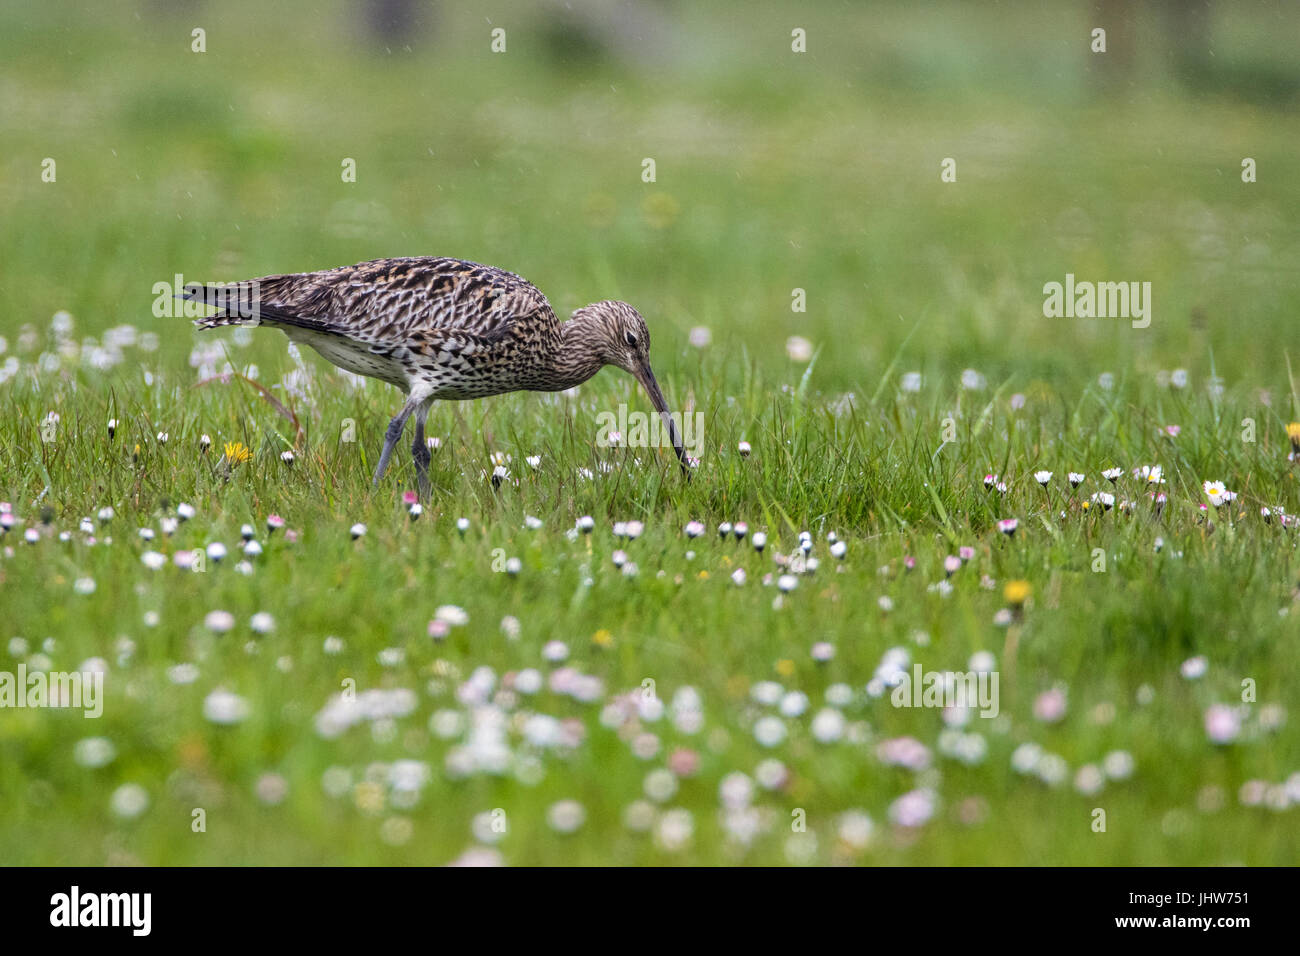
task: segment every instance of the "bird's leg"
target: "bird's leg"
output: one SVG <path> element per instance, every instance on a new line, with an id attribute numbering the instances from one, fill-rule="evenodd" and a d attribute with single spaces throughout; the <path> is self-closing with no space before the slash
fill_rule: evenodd
<path id="1" fill-rule="evenodd" d="M 419 402 L 409 399 L 402 408 L 390 422 L 385 434 L 385 441 L 372 483 L 377 486 L 387 469 L 394 448 L 401 436 L 406 420 L 418 406 Z"/>
<path id="2" fill-rule="evenodd" d="M 431 409 L 432 401 L 427 401 L 417 409 L 415 416 L 415 434 L 412 448 L 412 452 L 417 474 L 417 483 L 421 499 L 427 500 L 430 494 L 429 466 L 431 458 L 431 453 L 425 441 L 425 421 Z"/>

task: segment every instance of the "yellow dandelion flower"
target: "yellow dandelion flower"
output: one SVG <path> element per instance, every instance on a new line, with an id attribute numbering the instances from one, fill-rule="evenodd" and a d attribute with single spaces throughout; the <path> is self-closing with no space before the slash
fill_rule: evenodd
<path id="1" fill-rule="evenodd" d="M 775 669 L 779 676 L 787 678 L 791 677 L 795 672 L 795 665 L 793 659 L 781 659 L 776 662 Z"/>
<path id="2" fill-rule="evenodd" d="M 1296 454 L 1300 456 L 1300 422 L 1292 422 L 1285 427 L 1293 449 Z"/>
<path id="3" fill-rule="evenodd" d="M 709 572 L 706 570 L 701 570 L 698 574 L 698 578 L 701 580 L 707 580 L 709 577 Z"/>
<path id="4" fill-rule="evenodd" d="M 241 442 L 226 442 L 224 446 L 225 457 L 231 464 L 239 464 L 247 462 L 251 460 L 253 456 L 251 450 Z"/>
<path id="5" fill-rule="evenodd" d="M 605 648 L 613 646 L 613 638 L 611 632 L 606 629 L 600 629 L 592 636 L 592 642 L 598 646 Z"/>
<path id="6" fill-rule="evenodd" d="M 1004 588 L 1004 598 L 1012 605 L 1018 607 L 1024 604 L 1032 592 L 1031 585 L 1025 580 L 1013 580 L 1007 582 Z"/>

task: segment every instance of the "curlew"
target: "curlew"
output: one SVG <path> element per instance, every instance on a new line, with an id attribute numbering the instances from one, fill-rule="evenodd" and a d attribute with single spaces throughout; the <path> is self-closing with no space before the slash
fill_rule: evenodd
<path id="1" fill-rule="evenodd" d="M 620 301 L 601 301 L 576 310 L 566 322 L 558 319 L 544 295 L 524 278 L 501 269 L 451 258 L 412 257 L 381 259 L 318 272 L 269 276 L 220 286 L 186 285 L 182 296 L 221 310 L 194 322 L 201 329 L 229 326 L 269 326 L 281 329 L 295 343 L 307 344 L 338 367 L 397 386 L 408 397 L 389 425 L 373 481 L 380 483 L 409 417 L 416 417 L 412 452 L 421 494 L 428 496 L 430 453 L 425 443 L 424 426 L 433 401 L 474 399 L 514 391 L 558 391 L 584 383 L 606 365 L 615 365 L 637 378 L 665 424 L 684 473 L 689 474 L 681 437 L 650 364 L 648 331 L 644 319 L 632 306 Z"/>

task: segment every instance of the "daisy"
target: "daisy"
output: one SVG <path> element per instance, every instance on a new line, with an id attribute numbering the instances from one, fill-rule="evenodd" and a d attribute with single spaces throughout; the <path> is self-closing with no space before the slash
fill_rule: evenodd
<path id="1" fill-rule="evenodd" d="M 1013 518 L 998 521 L 997 526 L 998 530 L 1009 537 L 1013 537 L 1018 527 L 1018 520 Z"/>
<path id="2" fill-rule="evenodd" d="M 1068 480 L 1071 488 L 1077 488 L 1085 479 L 1085 475 L 1080 473 L 1070 472 L 1068 474 Z"/>
<path id="3" fill-rule="evenodd" d="M 1034 478 L 1042 487 L 1046 488 L 1051 480 L 1053 475 L 1051 471 L 1041 470 L 1034 473 Z"/>
<path id="4" fill-rule="evenodd" d="M 751 444 L 747 441 L 740 441 L 738 444 L 738 451 L 741 456 L 745 458 L 749 457 L 752 451 Z"/>
<path id="5" fill-rule="evenodd" d="M 1104 470 L 1101 476 L 1113 484 L 1123 472 L 1118 466 Z"/>
<path id="6" fill-rule="evenodd" d="M 1225 497 L 1229 493 L 1223 483 L 1219 481 L 1205 481 L 1203 484 L 1203 490 L 1210 503 L 1217 508 L 1223 504 L 1229 499 Z"/>

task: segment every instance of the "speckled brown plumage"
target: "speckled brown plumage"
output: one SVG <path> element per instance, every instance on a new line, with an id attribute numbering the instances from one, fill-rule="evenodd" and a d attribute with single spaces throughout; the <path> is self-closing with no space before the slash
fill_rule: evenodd
<path id="1" fill-rule="evenodd" d="M 579 385 L 609 363 L 636 375 L 661 415 L 669 411 L 649 364 L 649 335 L 643 318 L 626 302 L 602 301 L 577 310 L 568 321 L 560 322 L 542 292 L 520 276 L 491 266 L 450 258 L 414 257 L 383 259 L 318 272 L 269 276 L 222 286 L 187 285 L 184 296 L 218 308 L 220 312 L 194 321 L 202 329 L 231 325 L 266 325 L 282 329 L 292 341 L 310 346 L 339 367 L 393 384 L 409 395 L 406 403 L 390 424 L 374 481 L 381 479 L 408 416 L 416 415 L 416 438 L 413 451 L 422 490 L 427 488 L 428 453 L 422 431 L 432 401 L 472 399 L 518 390 L 555 391 Z M 669 427 L 679 459 L 685 460 L 679 436 Z"/>

